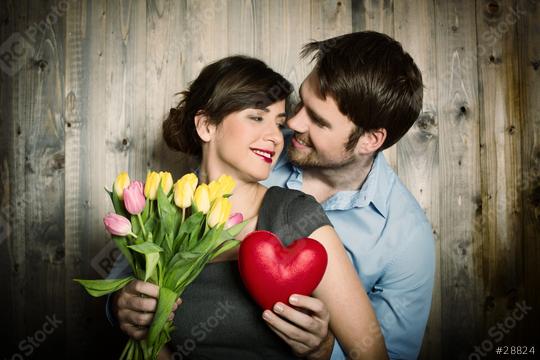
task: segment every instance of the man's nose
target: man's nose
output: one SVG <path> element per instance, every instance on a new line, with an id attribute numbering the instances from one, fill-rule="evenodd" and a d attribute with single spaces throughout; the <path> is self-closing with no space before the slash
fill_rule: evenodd
<path id="1" fill-rule="evenodd" d="M 295 115 L 288 119 L 287 124 L 288 127 L 296 132 L 300 133 L 304 133 L 307 132 L 308 128 L 309 120 L 306 113 L 305 108 L 301 108 Z"/>

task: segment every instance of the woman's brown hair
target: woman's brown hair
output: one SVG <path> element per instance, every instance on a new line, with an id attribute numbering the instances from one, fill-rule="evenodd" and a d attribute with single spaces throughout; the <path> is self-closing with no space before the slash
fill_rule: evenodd
<path id="1" fill-rule="evenodd" d="M 293 90 L 293 86 L 282 76 L 271 69 L 262 61 L 254 58 L 243 56 L 229 56 L 206 66 L 191 84 L 188 89 L 180 93 L 182 98 L 176 108 L 171 109 L 169 115 L 163 124 L 163 136 L 166 143 L 171 149 L 200 157 L 202 153 L 202 144 L 195 127 L 194 119 L 197 114 L 205 114 L 211 123 L 217 125 L 229 114 L 249 108 L 263 109 L 278 101 L 287 99 Z"/>

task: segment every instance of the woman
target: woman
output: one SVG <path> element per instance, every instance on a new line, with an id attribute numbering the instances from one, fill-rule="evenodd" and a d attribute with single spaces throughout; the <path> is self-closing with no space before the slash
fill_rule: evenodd
<path id="1" fill-rule="evenodd" d="M 182 99 L 163 124 L 163 133 L 166 143 L 173 149 L 196 156 L 200 159 L 200 181 L 209 182 L 224 174 L 232 175 L 237 185 L 231 198 L 232 212 L 241 212 L 250 222 L 239 236 L 240 241 L 252 230 L 268 230 L 277 234 L 285 244 L 302 237 L 310 237 L 319 241 L 328 252 L 328 265 L 324 277 L 312 295 L 325 303 L 330 315 L 330 329 L 351 358 L 366 354 L 370 358 L 386 358 L 386 352 L 378 323 L 362 285 L 338 237 L 321 207 L 314 198 L 297 191 L 276 187 L 266 188 L 258 183 L 267 178 L 283 149 L 284 141 L 281 130 L 286 120 L 286 101 L 292 90 L 290 83 L 259 60 L 235 55 L 206 66 L 198 77 L 182 95 Z M 237 268 L 237 249 L 233 249 L 209 264 L 197 279 L 182 295 L 182 303 L 174 321 L 176 329 L 171 340 L 175 359 L 292 359 L 297 357 L 282 339 L 285 335 L 270 325 L 267 315 L 274 316 L 268 310 L 263 313 L 243 287 Z M 151 321 L 156 299 L 135 299 L 133 294 L 138 292 L 157 297 L 157 290 L 141 282 L 134 282 L 115 296 L 115 311 L 122 329 L 131 336 L 139 338 L 144 336 L 146 329 L 134 328 L 133 324 L 147 326 Z M 142 314 L 133 310 L 145 310 L 150 313 Z M 314 353 L 307 358 L 314 358 L 322 354 Z"/>

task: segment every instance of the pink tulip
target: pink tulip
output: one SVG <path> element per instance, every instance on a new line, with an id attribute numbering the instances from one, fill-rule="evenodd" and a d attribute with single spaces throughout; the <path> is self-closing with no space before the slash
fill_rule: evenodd
<path id="1" fill-rule="evenodd" d="M 243 220 L 243 215 L 240 213 L 234 213 L 234 214 L 230 216 L 224 228 L 227 229 L 242 222 Z"/>
<path id="2" fill-rule="evenodd" d="M 133 181 L 124 191 L 123 198 L 124 196 L 124 204 L 126 209 L 130 214 L 135 215 L 139 214 L 143 211 L 145 207 L 146 201 L 143 190 L 143 186 L 141 182 L 137 181 Z"/>
<path id="3" fill-rule="evenodd" d="M 125 236 L 131 233 L 131 225 L 130 221 L 126 218 L 120 215 L 113 213 L 108 213 L 103 219 L 104 224 L 106 229 L 110 234 L 120 236 Z"/>

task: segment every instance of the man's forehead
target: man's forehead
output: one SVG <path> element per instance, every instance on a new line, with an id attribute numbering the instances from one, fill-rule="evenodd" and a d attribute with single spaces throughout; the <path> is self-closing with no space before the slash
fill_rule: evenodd
<path id="1" fill-rule="evenodd" d="M 310 92 L 314 95 L 321 100 L 325 101 L 325 97 L 321 94 L 320 89 L 319 79 L 315 71 L 316 70 L 312 70 L 308 75 L 301 84 L 300 87 L 299 92 L 301 96 L 302 94 L 302 90 L 306 91 L 306 86 Z"/>

